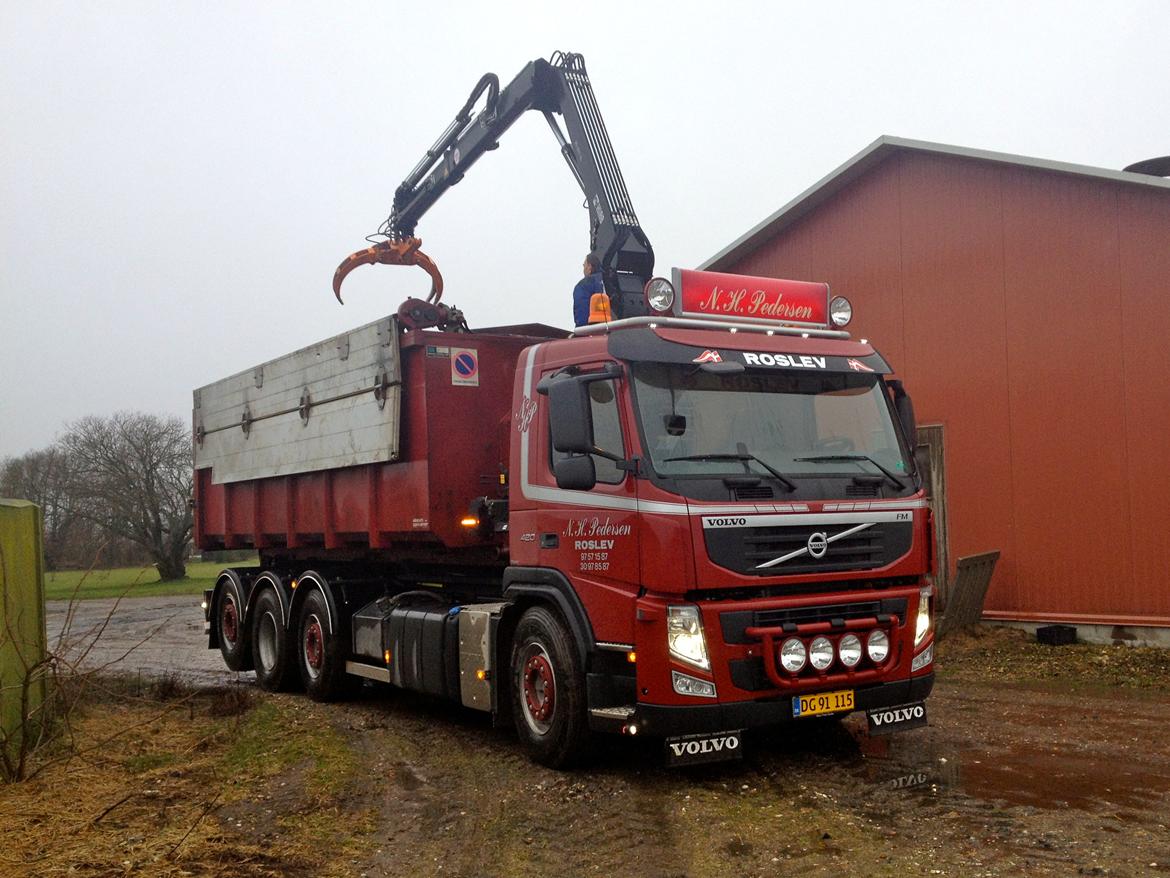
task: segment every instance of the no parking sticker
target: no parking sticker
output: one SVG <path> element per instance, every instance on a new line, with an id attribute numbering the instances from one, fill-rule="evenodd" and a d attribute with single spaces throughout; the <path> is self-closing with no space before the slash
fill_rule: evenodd
<path id="1" fill-rule="evenodd" d="M 451 348 L 450 354 L 451 360 L 451 376 L 453 385 L 479 386 L 479 368 L 477 351 L 473 349 Z"/>

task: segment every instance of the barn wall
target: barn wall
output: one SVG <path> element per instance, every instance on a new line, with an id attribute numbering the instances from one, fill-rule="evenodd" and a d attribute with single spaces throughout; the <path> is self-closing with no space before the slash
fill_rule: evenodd
<path id="1" fill-rule="evenodd" d="M 945 425 L 951 559 L 995 548 L 1003 552 L 986 604 L 992 616 L 1170 624 L 1170 505 L 1170 359 L 1165 350 L 1170 334 L 1170 193 L 1018 166 L 906 151 L 894 154 L 726 270 L 827 282 L 855 303 L 854 335 L 872 339 L 912 389 L 920 421 Z"/>

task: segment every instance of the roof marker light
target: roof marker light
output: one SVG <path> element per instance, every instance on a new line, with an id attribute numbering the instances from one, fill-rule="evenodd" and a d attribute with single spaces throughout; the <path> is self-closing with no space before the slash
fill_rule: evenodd
<path id="1" fill-rule="evenodd" d="M 662 313 L 668 312 L 675 303 L 675 291 L 672 283 L 667 279 L 659 277 L 654 277 L 647 282 L 644 288 L 644 294 L 647 305 L 651 311 Z"/>
<path id="2" fill-rule="evenodd" d="M 805 339 L 806 339 L 810 337 L 808 333 L 804 332 L 805 333 L 801 333 L 801 337 Z"/>
<path id="3" fill-rule="evenodd" d="M 612 318 L 611 304 L 608 294 L 603 291 L 591 295 L 589 307 L 588 323 L 592 324 L 609 322 Z"/>
<path id="4" fill-rule="evenodd" d="M 836 296 L 831 300 L 829 308 L 830 318 L 831 322 L 836 326 L 841 327 L 848 325 L 852 318 L 852 306 L 849 300 L 842 296 Z"/>

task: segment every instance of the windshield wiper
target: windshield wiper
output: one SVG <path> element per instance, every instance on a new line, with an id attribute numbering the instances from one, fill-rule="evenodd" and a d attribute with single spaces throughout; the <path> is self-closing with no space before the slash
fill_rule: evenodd
<path id="1" fill-rule="evenodd" d="M 855 462 L 865 461 L 872 464 L 900 490 L 905 490 L 905 484 L 892 472 L 869 455 L 857 454 L 839 454 L 835 455 L 825 455 L 793 458 L 795 461 L 808 462 Z"/>
<path id="2" fill-rule="evenodd" d="M 732 460 L 744 462 L 749 461 L 754 461 L 764 468 L 773 476 L 787 486 L 789 491 L 797 490 L 797 485 L 775 468 L 763 460 L 750 453 L 743 452 L 741 453 L 714 453 L 689 455 L 666 458 L 662 462 L 685 461 L 727 461 Z"/>

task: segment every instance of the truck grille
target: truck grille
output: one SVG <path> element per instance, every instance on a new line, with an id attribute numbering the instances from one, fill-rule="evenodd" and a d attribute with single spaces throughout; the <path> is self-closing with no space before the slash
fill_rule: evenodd
<path id="1" fill-rule="evenodd" d="M 909 551 L 912 540 L 912 525 L 907 522 L 879 522 L 856 533 L 829 543 L 823 556 L 816 559 L 806 550 L 785 561 L 760 569 L 759 565 L 807 548 L 812 534 L 825 533 L 830 539 L 837 533 L 849 529 L 850 525 L 812 525 L 710 529 L 705 531 L 706 546 L 711 560 L 717 565 L 740 573 L 764 576 L 779 576 L 806 573 L 822 573 L 872 569 L 890 564 Z"/>

